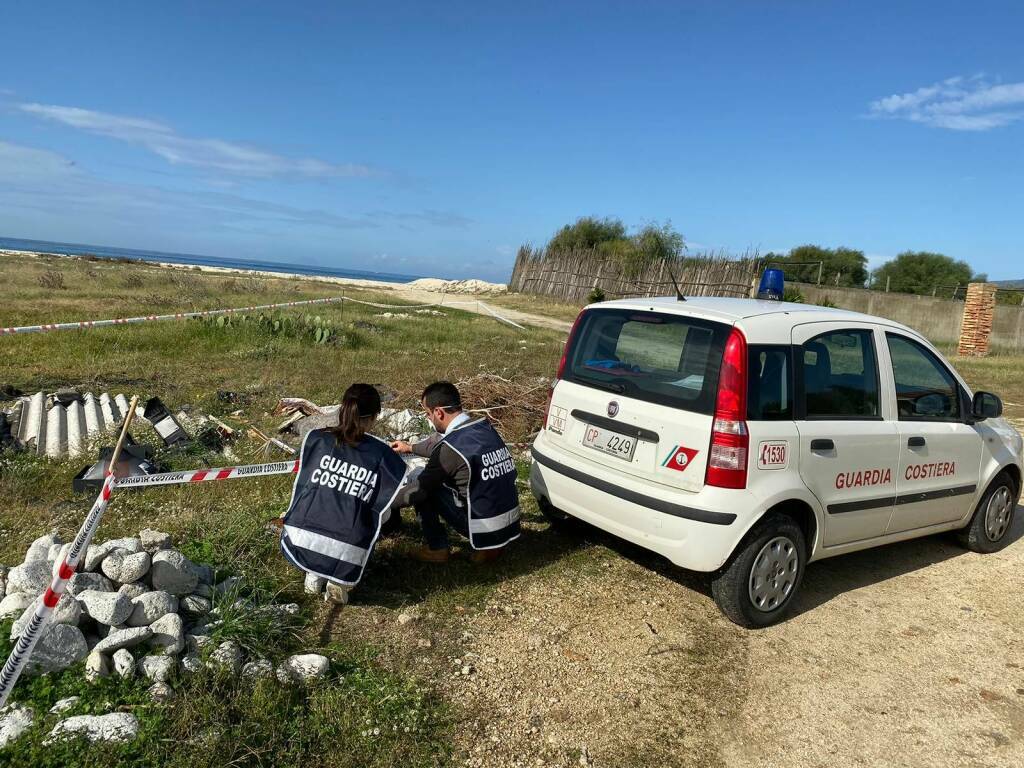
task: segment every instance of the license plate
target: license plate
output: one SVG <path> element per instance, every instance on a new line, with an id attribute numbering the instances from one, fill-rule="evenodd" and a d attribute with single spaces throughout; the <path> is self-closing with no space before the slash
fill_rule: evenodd
<path id="1" fill-rule="evenodd" d="M 616 432 L 587 424 L 582 439 L 582 444 L 606 454 L 620 458 L 628 462 L 632 461 L 636 445 L 636 439 Z"/>

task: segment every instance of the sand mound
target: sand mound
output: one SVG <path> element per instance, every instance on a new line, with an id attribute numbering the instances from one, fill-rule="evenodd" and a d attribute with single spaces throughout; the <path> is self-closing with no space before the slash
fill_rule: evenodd
<path id="1" fill-rule="evenodd" d="M 478 279 L 456 280 L 445 280 L 434 278 L 424 278 L 407 283 L 408 287 L 421 290 L 436 292 L 467 294 L 486 294 L 503 293 L 507 291 L 507 286 L 503 284 L 486 282 Z"/>

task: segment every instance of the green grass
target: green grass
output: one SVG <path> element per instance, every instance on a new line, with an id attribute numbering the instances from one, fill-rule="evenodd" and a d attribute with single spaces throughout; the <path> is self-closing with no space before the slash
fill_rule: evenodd
<path id="1" fill-rule="evenodd" d="M 260 601 L 299 602 L 299 616 L 281 620 L 234 603 L 236 594 L 218 600 L 225 623 L 214 632 L 277 660 L 293 652 L 320 651 L 332 658 L 331 679 L 305 692 L 272 682 L 254 685 L 205 672 L 177 683 L 178 697 L 165 707 L 151 705 L 141 681 L 85 684 L 80 665 L 59 675 L 23 679 L 12 699 L 33 703 L 38 725 L 0 754 L 0 765 L 310 766 L 435 766 L 449 760 L 453 709 L 434 692 L 432 681 L 380 655 L 380 637 L 364 627 L 358 610 L 389 613 L 413 604 L 425 615 L 479 609 L 502 578 L 551 565 L 578 546 L 567 539 L 538 535 L 543 525 L 534 517 L 519 557 L 484 571 L 458 559 L 441 571 L 409 561 L 398 550 L 419 541 L 415 524 L 399 537 L 383 541 L 350 608 L 333 623 L 324 604 L 302 593 L 302 574 L 286 563 L 266 522 L 286 509 L 292 480 L 288 475 L 192 486 L 174 486 L 116 493 L 97 534 L 98 541 L 152 527 L 167 531 L 193 560 L 215 564 L 219 576 L 239 574 Z M 395 407 L 416 406 L 421 388 L 434 379 L 462 380 L 486 370 L 516 380 L 551 375 L 561 350 L 561 333 L 536 329 L 515 330 L 486 317 L 453 310 L 401 319 L 378 317 L 385 310 L 348 303 L 316 307 L 314 313 L 340 331 L 341 341 L 316 345 L 306 333 L 278 333 L 258 323 L 162 322 L 112 328 L 34 334 L 0 338 L 1 383 L 29 392 L 71 386 L 86 391 L 159 396 L 171 409 L 190 404 L 193 414 L 211 413 L 242 429 L 249 423 L 272 435 L 282 418 L 271 413 L 280 396 L 302 396 L 321 403 L 333 403 L 353 380 L 377 384 Z M 0 325 L 14 325 L 268 303 L 341 294 L 340 286 L 299 280 L 240 278 L 132 264 L 0 257 L 0 274 L 7 290 Z M 0 563 L 18 564 L 31 540 L 54 527 L 67 539 L 74 535 L 94 497 L 72 493 L 71 480 L 88 459 L 56 461 L 23 453 L 2 453 L 0 465 Z M 82 695 L 77 713 L 130 709 L 143 723 L 139 740 L 123 746 L 64 745 L 45 750 L 41 743 L 58 718 L 45 714 L 54 701 L 69 695 Z M 173 469 L 229 465 L 237 462 L 198 446 L 184 452 L 157 450 L 157 460 Z M 241 436 L 232 446 L 241 462 L 261 461 L 257 443 Z M 37 278 L 48 269 L 64 272 L 64 289 L 43 288 Z M 347 296 L 401 305 L 389 294 L 344 289 Z M 523 434 L 506 434 L 508 440 L 524 440 L 535 425 L 528 419 L 510 420 Z M 150 428 L 138 425 L 132 434 L 150 444 L 156 443 Z M 234 403 L 218 399 L 218 389 L 237 393 Z M 301 319 L 306 307 L 287 314 Z"/>

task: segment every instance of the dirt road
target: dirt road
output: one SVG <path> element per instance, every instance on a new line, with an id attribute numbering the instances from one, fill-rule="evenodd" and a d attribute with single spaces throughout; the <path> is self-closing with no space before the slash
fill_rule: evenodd
<path id="1" fill-rule="evenodd" d="M 950 537 L 932 537 L 811 564 L 793 619 L 762 632 L 741 630 L 721 617 L 707 592 L 705 579 L 588 528 L 572 539 L 533 519 L 518 563 L 505 571 L 479 611 L 448 612 L 403 626 L 399 612 L 417 614 L 423 595 L 415 590 L 384 601 L 371 594 L 336 620 L 335 634 L 373 631 L 388 648 L 394 664 L 407 664 L 432 679 L 459 714 L 456 763 L 471 766 L 782 766 L 1016 766 L 1024 762 L 1024 509 L 1018 510 L 1012 544 L 1001 553 L 985 557 L 964 551 Z M 564 540 L 552 549 L 546 537 Z"/>

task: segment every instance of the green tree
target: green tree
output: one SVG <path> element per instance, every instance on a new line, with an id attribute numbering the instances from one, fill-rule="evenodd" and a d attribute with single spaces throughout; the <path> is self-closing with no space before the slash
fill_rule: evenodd
<path id="1" fill-rule="evenodd" d="M 594 217 L 581 217 L 573 224 L 564 226 L 557 231 L 548 244 L 547 249 L 552 251 L 582 249 L 589 250 L 594 249 L 605 243 L 626 240 L 626 228 L 620 219 L 608 217 L 601 219 Z"/>
<path id="2" fill-rule="evenodd" d="M 868 280 L 867 259 L 862 251 L 844 247 L 828 248 L 811 244 L 794 247 L 786 255 L 770 253 L 765 257 L 768 262 L 778 264 L 783 268 L 787 280 L 809 283 L 817 283 L 819 267 L 816 262 L 822 262 L 822 283 L 829 285 L 863 287 Z M 794 262 L 794 266 L 786 265 Z"/>
<path id="3" fill-rule="evenodd" d="M 885 290 L 887 283 L 890 291 L 919 294 L 931 294 L 937 290 L 944 295 L 948 289 L 951 295 L 954 285 L 966 286 L 968 282 L 986 280 L 986 275 L 975 275 L 967 263 L 939 253 L 906 251 L 884 264 L 873 272 L 871 286 L 878 290 Z"/>

